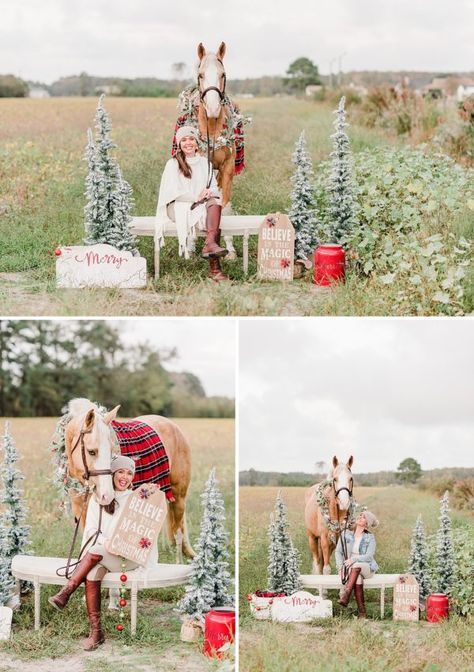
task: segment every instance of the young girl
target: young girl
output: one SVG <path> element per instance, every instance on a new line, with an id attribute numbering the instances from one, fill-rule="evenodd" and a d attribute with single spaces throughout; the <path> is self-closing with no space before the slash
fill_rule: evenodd
<path id="1" fill-rule="evenodd" d="M 366 618 L 365 602 L 363 588 L 363 579 L 372 577 L 378 568 L 374 555 L 376 546 L 375 537 L 369 530 L 377 527 L 379 523 L 374 514 L 369 511 L 365 511 L 359 515 L 356 521 L 355 532 L 347 531 L 339 538 L 336 549 L 336 563 L 338 571 L 342 575 L 343 567 L 347 568 L 350 572 L 345 588 L 338 602 L 343 607 L 347 607 L 354 587 L 359 618 Z M 348 559 L 344 559 L 343 540 L 345 541 Z"/>
<path id="2" fill-rule="evenodd" d="M 194 249 L 194 243 L 196 236 L 196 227 L 208 231 L 202 252 L 203 257 L 210 259 L 209 277 L 218 282 L 229 279 L 221 271 L 219 259 L 227 254 L 227 250 L 219 246 L 220 238 L 221 204 L 219 191 L 212 168 L 205 157 L 198 155 L 198 145 L 199 133 L 197 129 L 191 126 L 181 126 L 176 133 L 176 140 L 179 148 L 175 156 L 167 161 L 161 180 L 156 217 L 156 243 L 160 248 L 164 243 L 164 231 L 167 224 L 175 221 L 178 235 L 179 254 L 188 258 L 190 251 Z"/>
<path id="3" fill-rule="evenodd" d="M 92 546 L 87 547 L 87 552 L 77 566 L 67 584 L 55 595 L 47 600 L 58 610 L 64 609 L 71 595 L 81 584 L 85 579 L 85 588 L 86 604 L 90 626 L 90 633 L 84 644 L 84 649 L 90 651 L 95 649 L 104 642 L 104 636 L 101 627 L 101 581 L 107 572 L 122 572 L 122 559 L 118 556 L 109 552 L 107 547 L 108 541 L 112 538 L 115 525 L 127 499 L 132 492 L 131 487 L 135 472 L 135 463 L 131 458 L 121 455 L 112 457 L 111 466 L 115 497 L 109 506 L 103 507 L 102 518 L 99 530 L 100 507 L 95 498 L 91 497 L 88 506 L 83 541 L 83 546 L 89 540 L 93 539 L 98 531 L 97 538 Z M 157 557 L 157 548 L 155 544 L 148 564 L 156 563 Z M 138 565 L 132 561 L 126 560 L 125 570 L 135 569 Z"/>

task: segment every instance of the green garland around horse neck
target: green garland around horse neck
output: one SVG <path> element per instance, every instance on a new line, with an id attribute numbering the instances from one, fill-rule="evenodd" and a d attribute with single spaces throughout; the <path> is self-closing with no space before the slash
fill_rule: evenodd
<path id="1" fill-rule="evenodd" d="M 224 95 L 223 102 L 228 111 L 227 122 L 220 135 L 215 139 L 215 143 L 213 147 L 216 150 L 223 146 L 231 147 L 236 138 L 235 129 L 241 124 L 251 123 L 252 120 L 250 116 L 242 115 L 226 93 Z M 183 115 L 186 114 L 190 123 L 198 129 L 197 110 L 200 103 L 200 93 L 197 84 L 189 84 L 179 95 L 178 108 Z M 207 149 L 207 142 L 201 139 L 199 143 L 200 150 L 203 151 Z M 243 136 L 239 135 L 239 141 L 243 144 Z"/>
<path id="2" fill-rule="evenodd" d="M 328 479 L 318 484 L 314 490 L 315 499 L 319 507 L 326 526 L 330 533 L 330 541 L 335 545 L 337 542 L 337 538 L 341 531 L 341 526 L 339 520 L 335 521 L 331 519 L 329 509 L 328 496 L 327 498 L 328 489 L 333 487 L 333 483 L 331 479 Z M 350 529 L 355 522 L 356 516 L 356 508 L 357 511 L 365 509 L 367 507 L 360 507 L 354 498 L 351 496 L 346 528 Z"/>

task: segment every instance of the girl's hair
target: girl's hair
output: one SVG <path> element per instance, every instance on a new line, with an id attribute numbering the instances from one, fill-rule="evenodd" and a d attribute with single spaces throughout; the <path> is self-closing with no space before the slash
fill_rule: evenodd
<path id="1" fill-rule="evenodd" d="M 184 154 L 181 149 L 178 149 L 176 153 L 175 157 L 178 163 L 179 169 L 183 174 L 186 178 L 191 178 L 192 174 L 191 168 L 187 162 Z"/>
<path id="2" fill-rule="evenodd" d="M 104 506 L 104 510 L 109 514 L 112 515 L 114 514 L 116 509 L 119 505 L 116 499 L 113 499 L 109 504 Z"/>

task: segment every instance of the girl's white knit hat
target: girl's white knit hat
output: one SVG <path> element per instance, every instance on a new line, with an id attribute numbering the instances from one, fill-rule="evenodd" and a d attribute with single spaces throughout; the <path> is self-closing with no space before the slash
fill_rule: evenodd
<path id="1" fill-rule="evenodd" d="M 133 459 L 124 455 L 113 455 L 111 462 L 111 469 L 112 473 L 120 469 L 128 469 L 135 473 L 135 463 Z"/>
<path id="2" fill-rule="evenodd" d="M 365 518 L 367 522 L 367 528 L 376 528 L 379 524 L 379 522 L 375 515 L 371 512 L 366 510 L 362 512 L 362 514 Z"/>
<path id="3" fill-rule="evenodd" d="M 191 136 L 198 140 L 199 140 L 199 134 L 198 129 L 189 125 L 185 125 L 180 127 L 176 133 L 176 141 L 178 146 L 183 138 L 187 136 Z"/>

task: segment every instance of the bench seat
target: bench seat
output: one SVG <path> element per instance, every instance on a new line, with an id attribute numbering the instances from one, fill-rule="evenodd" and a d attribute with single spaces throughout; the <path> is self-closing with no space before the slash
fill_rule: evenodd
<path id="1" fill-rule="evenodd" d="M 188 582 L 191 570 L 191 565 L 177 564 L 167 564 L 161 563 L 149 568 L 138 568 L 134 570 L 126 570 L 127 580 L 125 587 L 131 590 L 130 606 L 131 610 L 131 631 L 132 635 L 136 634 L 138 591 L 143 589 L 160 588 L 184 584 Z M 27 580 L 32 582 L 34 587 L 34 629 L 40 629 L 40 596 L 41 584 L 66 585 L 67 579 L 56 574 L 56 569 L 66 566 L 66 558 L 47 557 L 24 555 L 18 555 L 13 558 L 11 571 L 16 580 Z M 117 588 L 122 586 L 120 580 L 121 572 L 108 572 L 102 580 L 102 587 L 107 588 Z"/>
<path id="2" fill-rule="evenodd" d="M 311 574 L 300 576 L 303 588 L 318 589 L 321 596 L 324 590 L 331 589 L 341 589 L 343 585 L 338 574 L 320 575 Z M 376 574 L 372 577 L 364 580 L 364 589 L 369 589 L 371 588 L 380 589 L 380 608 L 381 618 L 384 618 L 385 596 L 385 589 L 394 587 L 400 574 Z"/>
<path id="3" fill-rule="evenodd" d="M 248 274 L 249 250 L 249 239 L 250 235 L 258 235 L 259 228 L 266 215 L 223 215 L 221 219 L 221 232 L 224 237 L 229 236 L 243 236 L 243 265 L 244 273 Z M 155 217 L 132 217 L 131 230 L 133 234 L 140 236 L 154 236 L 155 230 Z M 155 278 L 159 279 L 160 267 L 160 250 L 155 246 L 154 260 L 155 266 Z M 177 237 L 176 225 L 172 223 L 165 227 L 164 234 L 165 237 Z M 198 233 L 201 237 L 206 235 L 206 231 L 199 231 Z"/>

